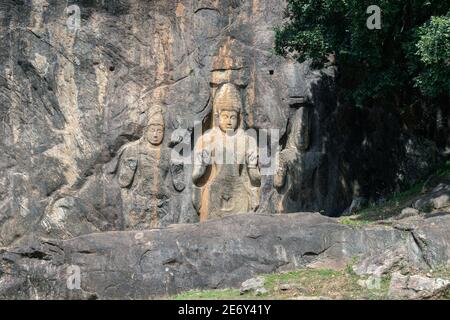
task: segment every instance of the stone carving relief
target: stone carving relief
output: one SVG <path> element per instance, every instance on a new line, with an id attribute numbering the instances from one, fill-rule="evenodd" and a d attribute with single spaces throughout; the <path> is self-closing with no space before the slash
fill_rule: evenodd
<path id="1" fill-rule="evenodd" d="M 192 179 L 194 183 L 193 192 L 193 204 L 200 217 L 200 221 L 241 213 L 256 211 L 259 205 L 259 190 L 261 177 L 258 162 L 258 148 L 256 139 L 242 129 L 242 99 L 238 88 L 234 84 L 226 83 L 219 87 L 216 92 L 213 103 L 213 111 L 214 117 L 213 128 L 201 136 L 196 143 L 194 150 L 194 164 Z"/>
<path id="2" fill-rule="evenodd" d="M 274 184 L 279 196 L 277 203 L 276 212 L 290 212 L 295 211 L 298 205 L 301 192 L 302 179 L 304 175 L 305 163 L 304 156 L 309 147 L 310 141 L 310 122 L 309 109 L 303 106 L 296 110 L 291 122 L 286 144 L 285 148 L 277 151 L 277 170 L 274 179 Z"/>
<path id="3" fill-rule="evenodd" d="M 162 108 L 157 106 L 152 109 L 146 132 L 142 138 L 125 146 L 121 151 L 118 172 L 118 181 L 121 189 L 123 207 L 124 229 L 140 230 L 166 226 L 172 223 L 176 223 L 178 219 L 175 208 L 176 202 L 174 196 L 185 189 L 183 164 L 171 161 L 171 149 L 163 144 L 165 127 Z"/>

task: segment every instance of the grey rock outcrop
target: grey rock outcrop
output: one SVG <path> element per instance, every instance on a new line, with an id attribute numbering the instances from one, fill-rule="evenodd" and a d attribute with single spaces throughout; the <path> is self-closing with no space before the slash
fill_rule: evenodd
<path id="1" fill-rule="evenodd" d="M 263 277 L 255 277 L 257 278 L 252 278 L 247 280 L 242 283 L 240 289 L 240 293 L 241 295 L 248 292 L 252 291 L 256 291 L 255 292 L 259 289 L 263 289 L 264 287 L 265 281 Z"/>
<path id="2" fill-rule="evenodd" d="M 450 178 L 445 181 L 440 183 L 430 191 L 425 196 L 418 200 L 414 203 L 414 207 L 420 210 L 425 211 L 433 211 L 437 210 L 446 211 L 450 211 Z"/>
<path id="3" fill-rule="evenodd" d="M 439 278 L 430 278 L 418 275 L 406 276 L 399 273 L 394 273 L 391 280 L 388 296 L 393 299 L 434 299 L 439 298 L 450 293 L 450 281 Z"/>
<path id="4" fill-rule="evenodd" d="M 420 214 L 420 211 L 414 208 L 408 207 L 403 209 L 402 209 L 401 213 L 397 216 L 395 216 L 395 219 L 399 220 L 410 217 L 416 216 Z"/>
<path id="5" fill-rule="evenodd" d="M 173 225 L 167 228 L 139 231 L 105 232 L 82 236 L 68 240 L 36 240 L 28 246 L 4 248 L 0 252 L 0 297 L 8 299 L 29 298 L 62 299 L 66 298 L 133 299 L 144 299 L 171 294 L 192 289 L 203 289 L 239 287 L 242 282 L 259 274 L 284 271 L 307 267 L 342 268 L 356 256 L 365 257 L 381 253 L 404 244 L 430 266 L 448 265 L 450 254 L 450 241 L 448 232 L 439 234 L 439 228 L 449 228 L 449 219 L 445 217 L 434 217 L 417 222 L 414 229 L 402 230 L 384 226 L 370 226 L 363 228 L 355 228 L 337 223 L 334 219 L 311 213 L 297 213 L 295 214 L 271 215 L 258 214 L 230 216 L 222 219 L 211 220 L 198 224 L 185 224 Z M 80 272 L 80 289 L 69 290 L 67 283 L 73 275 L 70 267 L 78 267 Z M 413 232 L 420 235 L 426 245 L 409 243 Z"/>

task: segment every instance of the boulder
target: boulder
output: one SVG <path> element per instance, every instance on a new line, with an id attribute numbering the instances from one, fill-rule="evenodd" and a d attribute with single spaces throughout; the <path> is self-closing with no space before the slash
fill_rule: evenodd
<path id="1" fill-rule="evenodd" d="M 255 291 L 262 289 L 264 287 L 265 281 L 263 277 L 255 277 L 257 278 L 252 278 L 245 281 L 241 284 L 240 290 L 240 294 L 243 294 L 248 292 Z"/>
<path id="2" fill-rule="evenodd" d="M 401 215 L 396 216 L 395 219 L 400 220 L 405 218 L 412 217 L 416 216 L 420 214 L 420 211 L 414 208 L 408 207 L 403 209 L 402 210 L 400 214 Z"/>
<path id="3" fill-rule="evenodd" d="M 440 183 L 424 196 L 414 202 L 414 207 L 422 211 L 426 211 L 427 212 L 435 210 L 450 211 L 450 182 L 450 178 L 445 181 Z M 444 209 L 449 209 L 449 210 L 442 210 Z"/>
<path id="4" fill-rule="evenodd" d="M 439 278 L 431 278 L 418 275 L 405 276 L 399 273 L 393 273 L 389 290 L 388 297 L 392 299 L 433 299 L 440 298 L 450 293 L 450 281 Z"/>

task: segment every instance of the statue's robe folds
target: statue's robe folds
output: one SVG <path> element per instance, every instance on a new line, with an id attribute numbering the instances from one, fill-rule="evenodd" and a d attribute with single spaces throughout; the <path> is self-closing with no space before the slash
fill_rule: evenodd
<path id="1" fill-rule="evenodd" d="M 124 227 L 128 230 L 142 230 L 151 228 L 160 227 L 176 222 L 176 218 L 172 206 L 171 196 L 175 193 L 171 175 L 170 149 L 161 146 L 155 147 L 145 141 L 141 141 L 128 145 L 123 151 L 120 159 L 118 180 L 121 187 L 124 219 Z"/>
<path id="2" fill-rule="evenodd" d="M 257 167 L 257 158 L 258 152 L 256 140 L 247 134 L 241 129 L 237 129 L 233 135 L 227 135 L 216 127 L 205 134 L 197 141 L 194 152 L 195 161 L 194 166 L 202 162 L 202 153 L 206 152 L 210 157 L 210 165 L 207 166 L 206 172 L 198 186 L 194 186 L 193 201 L 195 207 L 200 216 L 200 221 L 204 221 L 209 219 L 222 217 L 234 214 L 251 212 L 259 203 L 259 187 L 252 185 L 248 172 L 248 158 L 254 159 L 253 167 Z"/>

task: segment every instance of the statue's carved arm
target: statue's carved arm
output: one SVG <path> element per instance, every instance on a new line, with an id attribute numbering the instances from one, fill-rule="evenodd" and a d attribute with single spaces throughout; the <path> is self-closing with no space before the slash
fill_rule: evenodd
<path id="1" fill-rule="evenodd" d="M 275 188 L 280 189 L 285 185 L 286 181 L 286 169 L 284 168 L 278 168 L 278 169 L 274 177 L 274 184 Z"/>
<path id="2" fill-rule="evenodd" d="M 124 158 L 121 162 L 120 164 L 118 181 L 121 188 L 127 188 L 132 184 L 138 164 L 138 163 L 137 159 L 131 158 Z"/>
<path id="3" fill-rule="evenodd" d="M 255 150 L 248 152 L 247 159 L 247 168 L 250 181 L 253 186 L 260 186 L 261 182 L 261 176 L 260 171 L 258 165 L 258 159 L 257 152 Z"/>
<path id="4" fill-rule="evenodd" d="M 202 178 L 206 171 L 207 166 L 209 165 L 211 161 L 211 157 L 209 152 L 207 150 L 203 149 L 202 151 L 196 154 L 196 158 L 194 164 L 193 172 L 192 175 L 192 179 L 194 183 L 198 183 L 201 178 Z"/>
<path id="5" fill-rule="evenodd" d="M 283 156 L 278 151 L 277 158 L 277 169 L 274 178 L 274 187 L 278 189 L 282 189 L 286 182 L 287 165 Z"/>

